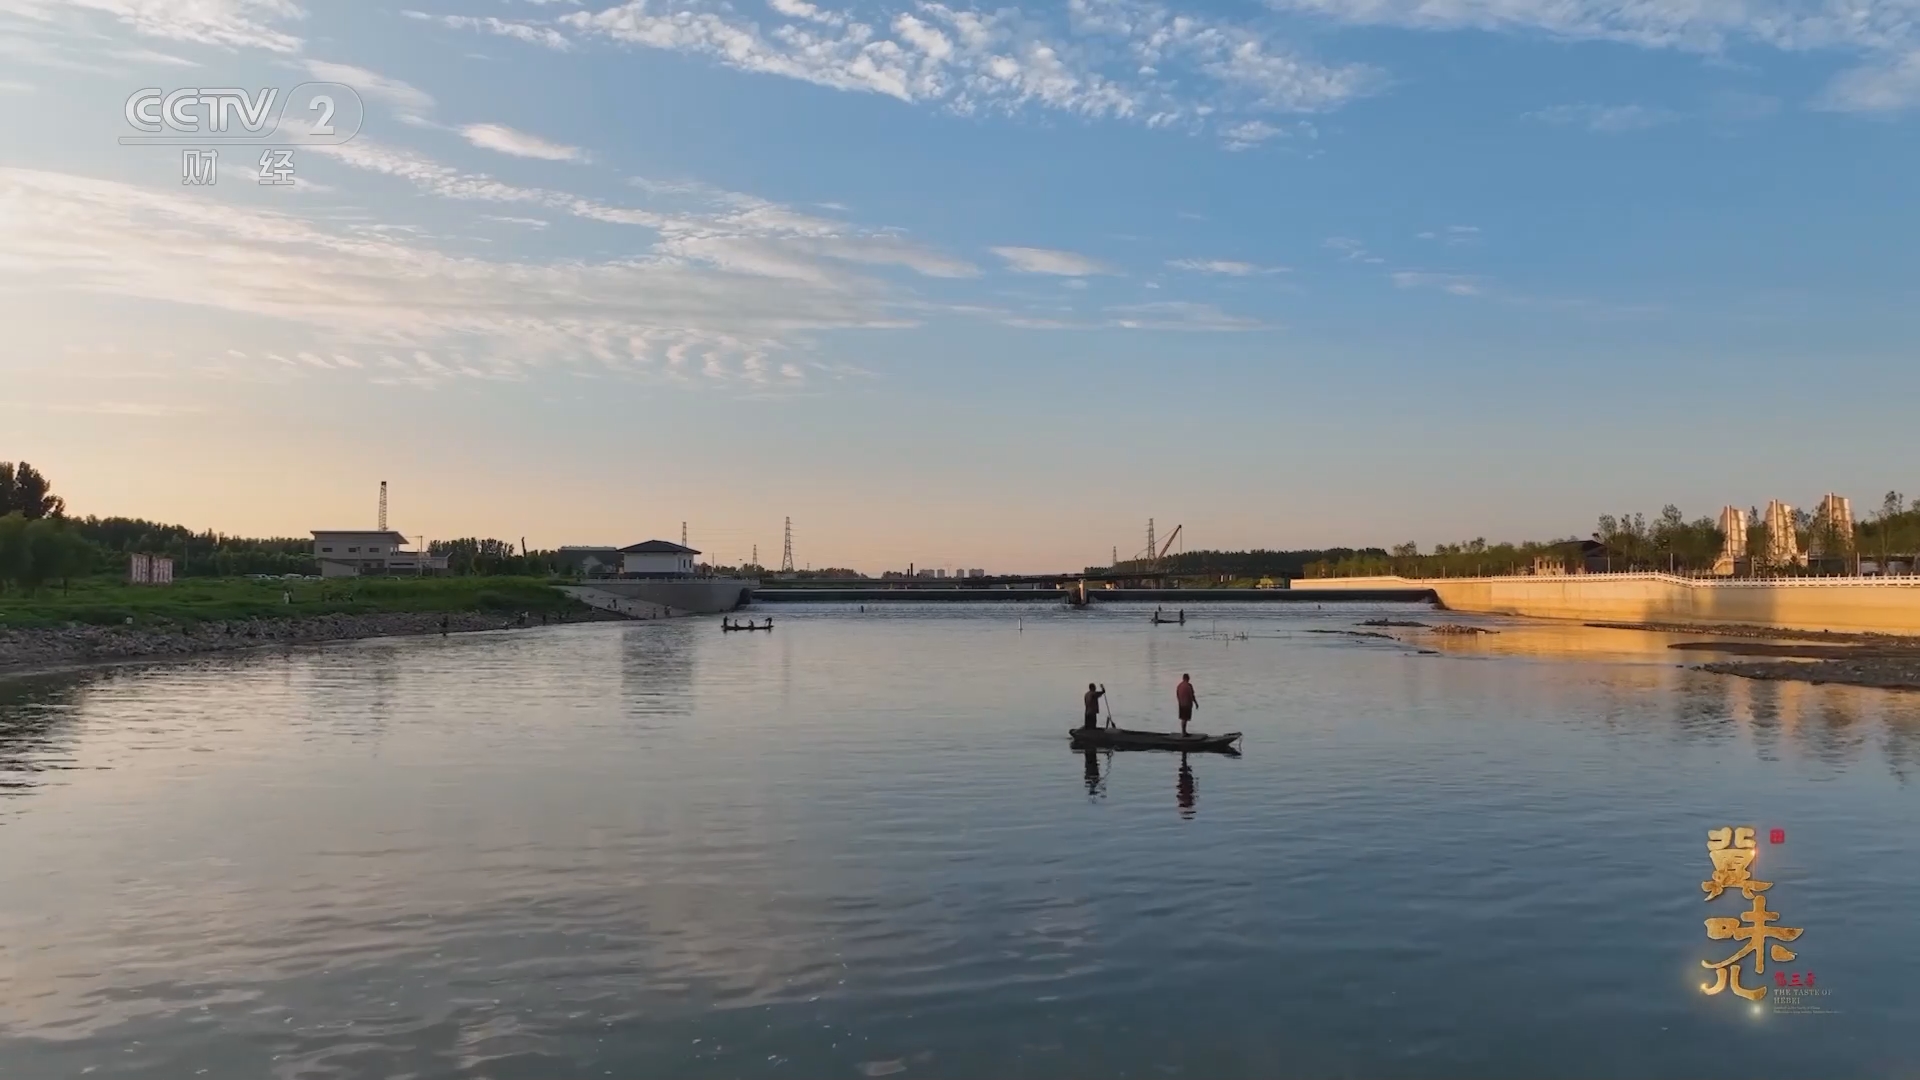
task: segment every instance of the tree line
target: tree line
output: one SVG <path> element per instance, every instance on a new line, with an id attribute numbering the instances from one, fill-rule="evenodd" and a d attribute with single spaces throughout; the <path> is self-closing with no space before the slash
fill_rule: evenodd
<path id="1" fill-rule="evenodd" d="M 1851 572 L 1866 558 L 1884 567 L 1896 559 L 1912 561 L 1920 551 L 1920 501 L 1910 503 L 1901 492 L 1888 491 L 1876 512 L 1856 519 L 1849 535 L 1804 509 L 1794 511 L 1795 547 L 1804 554 L 1817 545 L 1823 554 L 1809 566 L 1770 566 L 1767 524 L 1758 506 L 1747 510 L 1746 555 L 1750 568 L 1769 573 Z M 1393 574 L 1412 577 L 1497 575 L 1529 572 L 1543 561 L 1570 569 L 1584 569 L 1583 540 L 1572 537 L 1558 540 L 1490 543 L 1484 538 L 1435 546 L 1425 553 L 1412 541 L 1387 550 L 1373 549 L 1307 563 L 1300 576 L 1333 577 Z M 1677 506 L 1668 503 L 1651 521 L 1642 513 L 1599 515 L 1591 539 L 1602 546 L 1594 556 L 1611 571 L 1658 570 L 1682 573 L 1712 572 L 1724 551 L 1725 535 L 1714 517 L 1687 518 Z"/>

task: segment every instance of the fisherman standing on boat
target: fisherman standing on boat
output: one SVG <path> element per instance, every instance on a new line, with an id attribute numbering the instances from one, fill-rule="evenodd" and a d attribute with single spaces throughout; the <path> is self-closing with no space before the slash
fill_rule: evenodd
<path id="1" fill-rule="evenodd" d="M 1186 735 L 1188 724 L 1197 705 L 1197 693 L 1188 674 L 1184 674 L 1176 689 L 1176 699 L 1182 735 Z"/>
<path id="2" fill-rule="evenodd" d="M 1083 730 L 1094 730 L 1098 725 L 1099 703 L 1105 692 L 1104 687 L 1097 687 L 1091 682 L 1088 689 L 1083 698 L 1085 711 L 1084 715 Z"/>

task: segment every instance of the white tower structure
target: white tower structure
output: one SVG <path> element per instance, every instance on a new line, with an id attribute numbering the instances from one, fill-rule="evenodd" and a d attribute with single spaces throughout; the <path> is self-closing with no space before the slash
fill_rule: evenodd
<path id="1" fill-rule="evenodd" d="M 1768 566 L 1777 568 L 1804 565 L 1805 559 L 1799 549 L 1796 527 L 1792 507 L 1777 500 L 1770 500 L 1766 513 L 1767 541 L 1765 559 Z"/>
<path id="2" fill-rule="evenodd" d="M 1849 499 L 1829 492 L 1823 498 L 1815 514 L 1809 538 L 1808 553 L 1811 558 L 1842 557 L 1853 550 L 1854 526 Z"/>
<path id="3" fill-rule="evenodd" d="M 1739 564 L 1748 559 L 1748 522 L 1746 512 L 1735 506 L 1728 505 L 1720 512 L 1719 527 L 1724 537 L 1723 548 L 1714 565 L 1713 572 L 1720 576 L 1731 576 L 1738 572 Z"/>

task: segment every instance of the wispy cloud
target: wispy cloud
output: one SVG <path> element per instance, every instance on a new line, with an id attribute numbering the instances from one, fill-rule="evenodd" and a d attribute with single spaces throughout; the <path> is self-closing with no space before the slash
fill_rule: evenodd
<path id="1" fill-rule="evenodd" d="M 31 94 L 36 92 L 36 87 L 32 84 L 20 81 L 10 80 L 0 80 L 0 93 Z"/>
<path id="2" fill-rule="evenodd" d="M 105 15 L 140 34 L 162 39 L 228 48 L 254 48 L 289 54 L 299 51 L 303 40 L 281 28 L 304 17 L 304 9 L 293 0 L 8 0 L 3 6 L 6 13 L 47 20 L 57 11 L 74 9 Z"/>
<path id="3" fill-rule="evenodd" d="M 651 229 L 659 234 L 654 252 L 744 273 L 824 283 L 838 278 L 847 263 L 908 268 L 927 277 L 971 277 L 980 271 L 969 262 L 915 243 L 895 231 L 859 228 L 746 195 L 695 185 L 680 186 L 705 203 L 698 211 L 619 206 L 565 192 L 510 184 L 485 174 L 460 171 L 425 156 L 362 137 L 344 145 L 312 147 L 312 152 L 358 169 L 399 178 L 428 193 L 452 199 L 534 207 L 593 221 Z"/>
<path id="4" fill-rule="evenodd" d="M 1605 133 L 1621 133 L 1647 129 L 1680 120 L 1681 114 L 1669 109 L 1632 104 L 1620 105 L 1575 104 L 1555 106 L 1523 114 L 1525 119 L 1561 126 L 1581 126 L 1591 131 Z"/>
<path id="5" fill-rule="evenodd" d="M 310 75 L 319 80 L 347 84 L 365 97 L 387 102 L 403 115 L 421 117 L 432 111 L 435 105 L 434 99 L 427 93 L 403 81 L 387 77 L 365 69 L 349 65 L 310 59 L 303 64 Z"/>
<path id="6" fill-rule="evenodd" d="M 1198 273 L 1242 277 L 1289 272 L 1287 267 L 1265 266 L 1242 261 L 1219 259 L 1179 259 L 1170 261 L 1166 264 L 1171 268 Z"/>
<path id="7" fill-rule="evenodd" d="M 1393 285 L 1403 289 L 1435 289 L 1455 296 L 1478 296 L 1483 294 L 1484 287 L 1479 279 L 1469 275 L 1408 271 L 1401 271 L 1390 274 Z"/>
<path id="8" fill-rule="evenodd" d="M 1478 243 L 1481 237 L 1481 230 L 1478 226 L 1460 225 L 1450 225 L 1440 229 L 1424 231 L 1416 234 L 1416 239 L 1426 241 L 1443 243 L 1450 246 L 1468 246 Z"/>
<path id="9" fill-rule="evenodd" d="M 1009 268 L 1019 273 L 1055 275 L 1073 277 L 1118 274 L 1117 270 L 1094 258 L 1068 251 L 1029 247 L 1003 246 L 990 249 L 994 254 L 1005 260 Z"/>
<path id="10" fill-rule="evenodd" d="M 1346 237 L 1330 237 L 1323 241 L 1323 248 L 1339 253 L 1342 262 L 1356 262 L 1370 264 L 1384 264 L 1384 259 L 1372 254 L 1360 240 Z"/>
<path id="11" fill-rule="evenodd" d="M 571 47 L 571 42 L 562 34 L 550 27 L 519 21 L 504 20 L 491 16 L 435 15 L 415 10 L 402 10 L 402 15 L 415 20 L 433 22 L 453 29 L 477 31 L 510 38 L 564 52 Z"/>
<path id="12" fill-rule="evenodd" d="M 749 234 L 738 224 L 732 236 L 713 236 L 730 212 L 700 220 L 666 219 L 657 254 L 598 261 L 490 259 L 446 255 L 407 233 L 333 229 L 292 213 L 60 173 L 0 168 L 0 232 L 9 237 L 0 285 L 10 290 L 70 291 L 169 303 L 280 322 L 277 371 L 434 384 L 452 379 L 523 379 L 552 364 L 672 382 L 783 383 L 782 364 L 808 371 L 813 331 L 913 326 L 924 307 L 892 285 L 840 269 L 851 259 L 888 257 L 861 249 L 862 235 Z M 760 242 L 762 257 L 793 268 L 775 273 L 717 250 L 679 251 L 677 242 L 697 239 Z M 199 254 L 193 261 L 177 259 L 183 244 Z"/>
<path id="13" fill-rule="evenodd" d="M 1890 113 L 1920 107 L 1920 49 L 1914 49 L 1840 74 L 1831 81 L 1815 103 L 1819 108 L 1835 111 Z"/>
<path id="14" fill-rule="evenodd" d="M 768 0 L 763 7 L 710 0 L 633 0 L 597 11 L 576 11 L 545 22 L 414 14 L 416 18 L 562 47 L 571 40 L 594 39 L 703 56 L 723 65 L 846 91 L 876 93 L 965 115 L 1034 109 L 1162 127 L 1216 131 L 1230 147 L 1244 148 L 1282 133 L 1261 116 L 1324 112 L 1384 87 L 1384 75 L 1368 65 L 1327 63 L 1309 58 L 1262 26 L 1173 9 L 1152 0 L 1070 0 L 1063 11 L 1057 8 L 970 10 L 931 0 L 878 10 L 829 8 L 806 0 Z"/>
<path id="15" fill-rule="evenodd" d="M 579 147 L 557 144 L 536 136 L 501 125 L 488 123 L 468 124 L 460 129 L 461 135 L 476 146 L 515 156 L 556 161 L 582 161 L 587 157 Z"/>

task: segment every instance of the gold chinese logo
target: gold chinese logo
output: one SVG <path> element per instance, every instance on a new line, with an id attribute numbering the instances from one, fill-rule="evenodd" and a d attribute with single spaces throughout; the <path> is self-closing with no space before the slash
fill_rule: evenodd
<path id="1" fill-rule="evenodd" d="M 1730 988 L 1735 995 L 1756 1002 L 1768 994 L 1764 981 L 1766 959 L 1784 964 L 1793 960 L 1797 954 L 1780 943 L 1798 940 L 1804 929 L 1771 925 L 1782 916 L 1768 909 L 1765 893 L 1774 883 L 1754 879 L 1751 872 L 1757 853 L 1753 827 L 1727 827 L 1708 830 L 1708 849 L 1713 867 L 1711 877 L 1700 884 L 1709 902 L 1733 890 L 1751 902 L 1751 908 L 1735 917 L 1710 917 L 1704 920 L 1709 940 L 1736 940 L 1744 945 L 1729 958 L 1716 962 L 1701 960 L 1702 966 L 1714 972 L 1714 981 L 1700 985 L 1702 990 L 1712 996 Z M 1750 957 L 1757 985 L 1748 988 L 1741 984 L 1742 961 Z"/>

